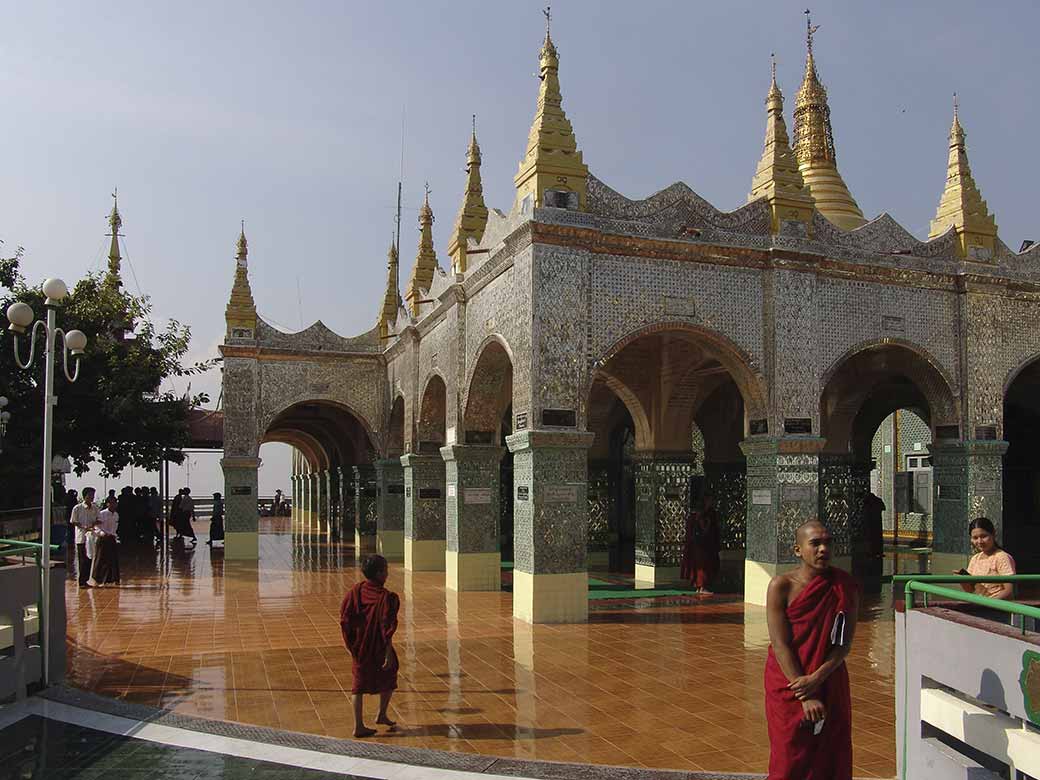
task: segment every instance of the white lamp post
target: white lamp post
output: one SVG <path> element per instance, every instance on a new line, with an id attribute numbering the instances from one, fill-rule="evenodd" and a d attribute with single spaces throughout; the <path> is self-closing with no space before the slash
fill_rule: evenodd
<path id="1" fill-rule="evenodd" d="M 68 382 L 75 382 L 79 372 L 79 358 L 85 350 L 87 338 L 83 331 L 73 330 L 66 333 L 56 326 L 56 307 L 69 293 L 63 280 L 52 278 L 44 281 L 43 290 L 45 295 L 46 321 L 33 321 L 35 316 L 31 307 L 19 301 L 8 307 L 7 315 L 13 335 L 15 360 L 20 369 L 28 369 L 34 361 L 37 331 L 43 330 L 45 343 L 44 362 L 45 369 L 44 398 L 43 471 L 41 536 L 42 544 L 42 600 L 39 619 L 43 658 L 44 683 L 49 684 L 50 673 L 49 666 L 50 554 L 52 488 L 51 484 L 52 454 L 53 408 L 57 401 L 54 391 L 54 362 L 57 337 L 62 336 L 63 371 Z M 20 337 L 32 323 L 32 329 L 29 334 L 30 352 L 27 360 L 23 362 L 20 353 Z M 75 358 L 75 370 L 70 374 L 68 364 L 70 351 Z"/>

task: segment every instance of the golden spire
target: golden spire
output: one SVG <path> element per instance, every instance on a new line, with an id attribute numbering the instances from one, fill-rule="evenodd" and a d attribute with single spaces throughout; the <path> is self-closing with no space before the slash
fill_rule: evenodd
<path id="1" fill-rule="evenodd" d="M 783 222 L 795 221 L 804 223 L 808 234 L 812 224 L 813 201 L 806 190 L 796 157 L 791 147 L 783 114 L 783 96 L 776 82 L 776 59 L 771 55 L 772 61 L 771 67 L 772 77 L 766 100 L 767 118 L 764 151 L 754 176 L 748 202 L 767 197 L 772 217 L 772 232 L 779 233 Z"/>
<path id="2" fill-rule="evenodd" d="M 954 93 L 954 107 L 953 120 L 949 136 L 949 152 L 946 184 L 939 203 L 935 219 L 931 222 L 929 238 L 936 238 L 951 228 L 955 228 L 958 235 L 958 250 L 961 255 L 970 259 L 988 261 L 992 260 L 997 233 L 997 225 L 973 178 L 969 165 L 965 142 L 965 134 L 959 121 L 957 97 Z"/>
<path id="3" fill-rule="evenodd" d="M 795 152 L 805 186 L 815 203 L 816 208 L 835 225 L 849 231 L 866 223 L 863 215 L 837 170 L 835 148 L 826 91 L 818 76 L 813 55 L 813 37 L 819 26 L 813 26 L 807 9 L 807 55 L 804 79 L 797 95 L 794 119 Z"/>
<path id="4" fill-rule="evenodd" d="M 401 300 L 399 289 L 399 258 L 396 246 L 391 242 L 387 257 L 387 283 L 383 302 L 377 322 L 380 338 L 387 338 L 389 334 L 389 327 L 391 323 L 396 321 Z"/>
<path id="5" fill-rule="evenodd" d="M 230 297 L 225 313 L 228 337 L 253 338 L 256 326 L 257 314 L 248 278 L 248 245 L 244 230 L 244 220 L 236 244 L 236 262 L 235 275 Z"/>
<path id="6" fill-rule="evenodd" d="M 118 288 L 122 286 L 121 275 L 121 257 L 119 244 L 120 230 L 123 222 L 118 211 L 117 188 L 113 193 L 113 207 L 108 218 L 111 239 L 108 268 L 104 282 L 107 286 Z"/>
<path id="7" fill-rule="evenodd" d="M 480 170 L 481 156 L 475 130 L 475 115 L 473 115 L 473 128 L 467 155 L 467 185 L 463 200 L 455 220 L 448 248 L 453 273 L 464 273 L 467 269 L 467 239 L 472 238 L 478 241 L 482 238 L 488 220 L 488 211 L 483 198 Z"/>
<path id="8" fill-rule="evenodd" d="M 435 217 L 429 204 L 430 189 L 427 183 L 424 203 L 419 212 L 420 240 L 415 263 L 405 293 L 405 299 L 413 315 L 417 316 L 419 312 L 419 303 L 432 284 L 434 272 L 438 265 L 432 237 L 432 225 Z"/>
<path id="9" fill-rule="evenodd" d="M 546 17 L 546 34 L 540 54 L 540 85 L 536 113 L 529 134 L 526 151 L 514 180 L 517 190 L 517 200 L 522 203 L 530 195 L 533 207 L 544 206 L 544 194 L 547 189 L 576 193 L 580 211 L 585 209 L 588 170 L 577 147 L 573 129 L 562 108 L 562 97 L 558 78 L 559 56 L 550 34 L 551 9 L 547 8 L 543 11 Z"/>

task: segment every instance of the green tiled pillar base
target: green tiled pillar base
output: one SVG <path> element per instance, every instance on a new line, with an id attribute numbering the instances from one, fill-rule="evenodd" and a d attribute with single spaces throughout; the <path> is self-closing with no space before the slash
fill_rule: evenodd
<path id="1" fill-rule="evenodd" d="M 250 457 L 225 457 L 221 461 L 225 482 L 224 492 L 225 510 L 225 559 L 258 559 L 258 543 L 259 515 L 257 501 L 257 492 L 259 459 Z"/>
<path id="2" fill-rule="evenodd" d="M 504 452 L 503 448 L 491 445 L 465 445 L 453 444 L 440 449 L 446 468 L 446 587 L 452 590 L 499 590 L 501 574 L 499 569 L 501 557 L 498 545 L 500 517 L 499 512 L 500 462 Z"/>
<path id="3" fill-rule="evenodd" d="M 445 571 L 444 553 L 446 548 L 445 493 L 445 461 L 438 455 L 425 455 L 409 454 L 401 457 L 405 489 L 404 504 L 404 538 L 405 568 L 410 570 L 433 571 Z"/>

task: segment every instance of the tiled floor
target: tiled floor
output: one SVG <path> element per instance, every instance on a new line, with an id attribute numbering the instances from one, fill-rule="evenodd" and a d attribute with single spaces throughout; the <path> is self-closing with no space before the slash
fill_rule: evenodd
<path id="1" fill-rule="evenodd" d="M 388 585 L 402 594 L 402 620 L 396 641 L 403 668 L 393 706 L 401 723 L 396 733 L 381 733 L 377 739 L 392 744 L 524 758 L 698 770 L 764 772 L 769 753 L 760 697 L 767 636 L 763 610 L 734 600 L 681 598 L 593 602 L 589 625 L 530 626 L 512 621 L 510 593 L 454 593 L 443 589 L 443 574 L 410 574 L 394 566 Z M 351 548 L 272 533 L 261 536 L 261 563 L 223 562 L 222 553 L 201 545 L 194 551 L 174 550 L 163 562 L 150 552 L 123 548 L 123 584 L 119 589 L 79 590 L 72 581 L 67 589 L 70 647 L 68 682 L 95 692 L 193 715 L 337 737 L 351 736 L 350 692 L 351 662 L 341 643 L 337 612 L 344 591 L 360 577 Z M 868 596 L 850 663 L 853 689 L 856 775 L 863 777 L 894 776 L 894 625 L 887 595 Z"/>

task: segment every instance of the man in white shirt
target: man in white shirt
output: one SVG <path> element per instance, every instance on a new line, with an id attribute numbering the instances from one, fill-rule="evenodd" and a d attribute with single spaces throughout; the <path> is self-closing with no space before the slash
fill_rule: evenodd
<path id="1" fill-rule="evenodd" d="M 85 487 L 82 492 L 82 501 L 73 508 L 69 521 L 75 530 L 75 541 L 77 553 L 77 567 L 79 588 L 87 588 L 90 575 L 91 563 L 86 552 L 86 533 L 97 523 L 99 512 L 98 506 L 94 503 L 95 491 L 94 487 Z"/>

